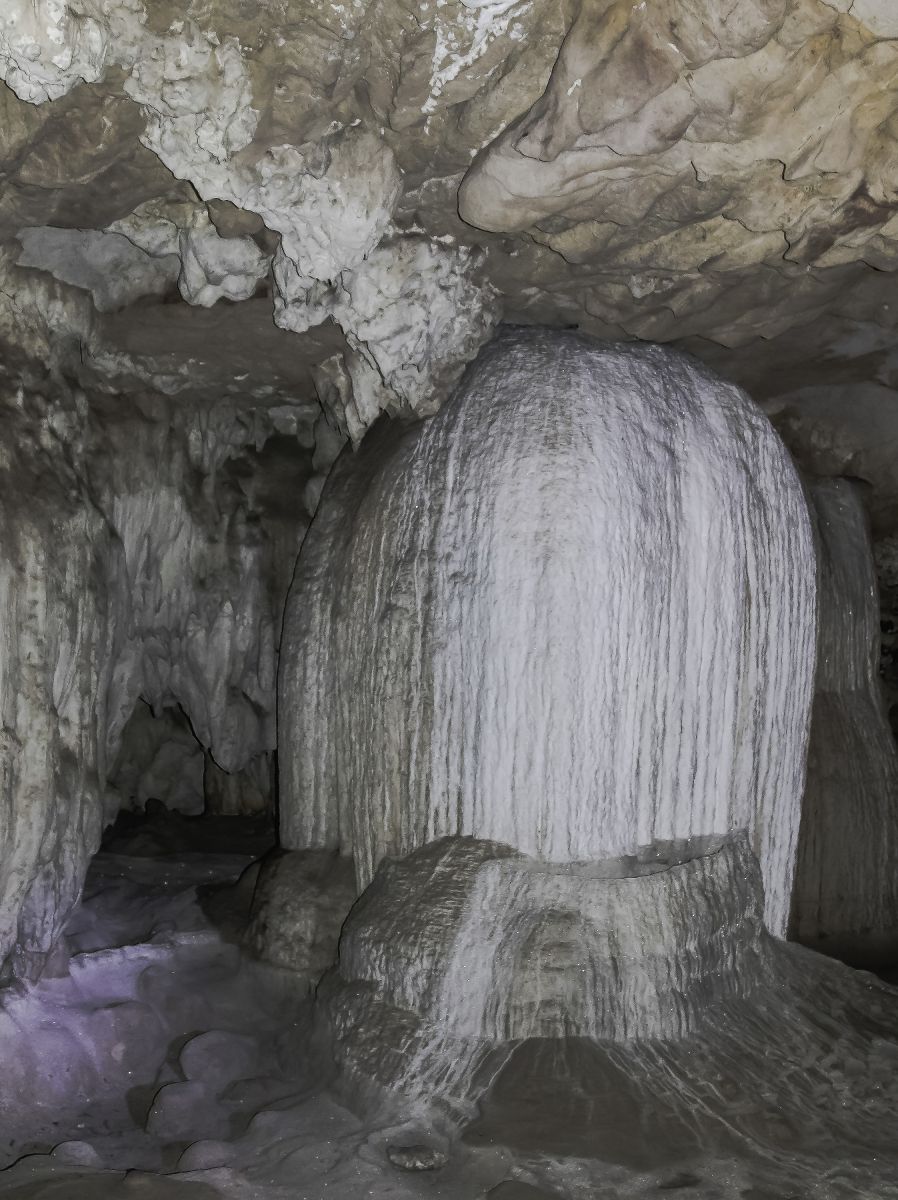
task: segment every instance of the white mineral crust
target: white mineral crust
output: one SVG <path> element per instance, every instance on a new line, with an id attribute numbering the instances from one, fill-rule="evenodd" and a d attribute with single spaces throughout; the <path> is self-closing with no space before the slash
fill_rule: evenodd
<path id="1" fill-rule="evenodd" d="M 337 466 L 302 551 L 286 615 L 280 678 L 282 837 L 287 847 L 338 847 L 354 854 L 362 887 L 385 856 L 403 855 L 443 835 L 470 835 L 508 844 L 540 860 L 568 862 L 626 855 L 651 842 L 746 830 L 763 869 L 768 927 L 778 935 L 786 930 L 803 787 L 813 671 L 815 619 L 814 553 L 806 502 L 790 459 L 767 421 L 743 394 L 687 359 L 662 349 L 605 346 L 569 333 L 521 330 L 507 333 L 481 354 L 455 397 L 436 417 L 402 437 L 389 431 Z"/>

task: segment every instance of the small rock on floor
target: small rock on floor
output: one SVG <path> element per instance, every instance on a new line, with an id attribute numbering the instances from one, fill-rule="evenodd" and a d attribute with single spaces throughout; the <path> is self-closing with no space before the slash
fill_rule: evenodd
<path id="1" fill-rule="evenodd" d="M 444 1167 L 448 1161 L 448 1155 L 434 1146 L 422 1145 L 399 1146 L 393 1145 L 387 1147 L 387 1157 L 394 1166 L 407 1171 L 427 1171 L 434 1170 Z"/>
<path id="2" fill-rule="evenodd" d="M 72 1140 L 60 1143 L 53 1148 L 50 1157 L 56 1161 L 76 1165 L 102 1168 L 103 1164 L 102 1158 L 94 1147 L 89 1142 Z"/>

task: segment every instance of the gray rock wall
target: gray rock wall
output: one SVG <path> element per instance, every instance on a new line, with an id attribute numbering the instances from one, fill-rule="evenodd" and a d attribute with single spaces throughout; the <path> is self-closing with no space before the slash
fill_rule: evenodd
<path id="1" fill-rule="evenodd" d="M 122 805 L 159 797 L 196 809 L 208 780 L 212 807 L 220 811 L 253 811 L 270 802 L 271 758 L 276 748 L 275 695 L 277 642 L 290 569 L 309 516 L 302 497 L 316 477 L 314 423 L 318 409 L 297 407 L 299 429 L 279 436 L 270 413 L 259 419 L 220 405 L 215 414 L 173 409 L 158 397 L 110 401 L 53 385 L 54 399 L 45 399 L 35 379 L 27 391 L 0 387 L 0 416 L 4 429 L 0 469 L 0 957 L 16 975 L 38 975 L 77 896 L 103 827 Z M 181 725 L 167 734 L 163 712 L 181 709 Z M 132 720 L 135 710 L 143 715 L 143 735 Z M 142 769 L 138 744 L 148 743 Z M 250 463 L 265 467 L 253 476 Z M 182 777 L 191 762 L 192 780 Z"/>
<path id="2" fill-rule="evenodd" d="M 879 609 L 874 561 L 863 502 L 858 487 L 847 480 L 821 480 L 808 484 L 818 558 L 818 659 L 792 921 L 797 939 L 866 966 L 893 961 L 898 945 L 898 752 L 889 723 L 879 673 Z"/>
<path id="3" fill-rule="evenodd" d="M 105 594 L 105 572 L 114 554 L 114 542 L 99 512 L 90 505 L 77 478 L 53 444 L 48 426 L 34 428 L 23 405 L 5 412 L 4 446 L 0 454 L 0 803 L 0 964 L 11 954 L 10 967 L 16 974 L 36 975 L 59 930 L 59 924 L 79 894 L 88 859 L 98 846 L 104 813 L 105 703 L 109 688 L 114 618 Z"/>

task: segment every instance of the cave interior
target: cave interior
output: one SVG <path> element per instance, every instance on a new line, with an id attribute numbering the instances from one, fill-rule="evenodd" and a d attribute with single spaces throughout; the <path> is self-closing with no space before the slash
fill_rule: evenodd
<path id="1" fill-rule="evenodd" d="M 884 0 L 1 0 L 0 11 L 0 1200 L 646 1200 L 672 1192 L 701 1200 L 898 1200 L 898 299 L 898 5 Z"/>

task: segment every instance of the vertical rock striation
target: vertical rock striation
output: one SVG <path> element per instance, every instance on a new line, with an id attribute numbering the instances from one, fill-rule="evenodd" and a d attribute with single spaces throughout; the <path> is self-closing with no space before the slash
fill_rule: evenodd
<path id="1" fill-rule="evenodd" d="M 275 705 L 277 639 L 290 570 L 307 517 L 299 497 L 329 460 L 329 451 L 316 445 L 314 404 L 281 411 L 287 433 L 278 434 L 274 415 L 239 411 L 221 402 L 213 413 L 177 408 L 149 395 L 119 408 L 58 383 L 51 399 L 41 393 L 37 379 L 18 391 L 0 376 L 0 418 L 5 433 L 0 451 L 0 963 L 19 976 L 38 976 L 80 891 L 103 827 L 122 805 L 154 798 L 196 810 L 206 802 L 218 812 L 257 810 L 269 804 L 276 738 Z M 268 473 L 251 468 L 264 460 Z"/>
<path id="2" fill-rule="evenodd" d="M 453 400 L 436 417 L 406 434 L 385 431 L 337 466 L 304 545 L 286 612 L 280 673 L 282 837 L 286 847 L 336 847 L 354 853 L 362 887 L 385 856 L 402 856 L 443 835 L 467 835 L 503 843 L 545 862 L 571 862 L 630 854 L 651 843 L 747 829 L 764 876 L 767 925 L 778 935 L 786 929 L 802 789 L 814 656 L 814 559 L 805 499 L 784 447 L 744 394 L 682 357 L 658 348 L 604 347 L 572 333 L 507 331 L 478 358 Z"/>
<path id="3" fill-rule="evenodd" d="M 610 1043 L 680 1039 L 702 1029 L 708 1009 L 751 994 L 762 976 L 769 941 L 763 929 L 763 896 L 757 864 L 744 835 L 722 840 L 698 839 L 653 847 L 641 856 L 581 864 L 544 864 L 499 844 L 470 838 L 443 838 L 398 861 L 385 861 L 343 925 L 338 969 L 322 983 L 321 999 L 336 1036 L 337 1061 L 355 1084 L 385 1086 L 425 1105 L 434 1099 L 462 1109 L 476 1093 L 478 1069 L 495 1050 L 500 1060 L 514 1044 L 530 1038 L 583 1038 Z"/>
<path id="4" fill-rule="evenodd" d="M 51 430 L 45 426 L 43 439 L 36 438 L 22 404 L 5 412 L 4 443 L 0 451 L 0 965 L 11 953 L 10 966 L 17 975 L 37 975 L 59 931 L 61 921 L 79 895 L 86 864 L 98 846 L 102 824 L 105 751 L 103 700 L 109 676 L 109 613 L 103 594 L 103 564 L 112 545 L 99 513 L 88 505 L 73 471 L 54 453 Z"/>
<path id="5" fill-rule="evenodd" d="M 898 758 L 878 678 L 879 644 L 879 611 L 874 563 L 862 500 L 855 485 L 846 480 L 826 480 L 809 484 L 818 560 L 818 644 L 817 669 L 792 921 L 794 935 L 801 941 L 865 965 L 894 960 L 898 937 Z"/>

